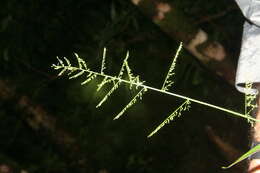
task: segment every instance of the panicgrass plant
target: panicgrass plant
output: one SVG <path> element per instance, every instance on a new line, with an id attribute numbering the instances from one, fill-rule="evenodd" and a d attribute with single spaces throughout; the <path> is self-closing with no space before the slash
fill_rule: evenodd
<path id="1" fill-rule="evenodd" d="M 252 110 L 254 106 L 252 103 L 252 96 L 246 96 L 247 106 L 251 109 L 246 109 L 246 113 L 244 114 L 228 109 L 205 102 L 195 99 L 174 93 L 169 91 L 174 83 L 173 79 L 175 72 L 176 63 L 182 49 L 183 45 L 181 42 L 173 59 L 167 74 L 161 88 L 160 89 L 147 85 L 138 75 L 134 75 L 130 67 L 128 62 L 129 56 L 129 52 L 126 53 L 126 56 L 123 61 L 118 75 L 114 76 L 105 73 L 106 66 L 106 48 L 104 48 L 103 55 L 101 63 L 100 71 L 92 71 L 87 65 L 86 61 L 79 57 L 79 55 L 75 53 L 75 56 L 77 61 L 77 65 L 73 66 L 69 60 L 66 57 L 62 58 L 57 57 L 58 63 L 52 65 L 52 68 L 60 71 L 58 75 L 60 76 L 66 73 L 70 79 L 78 78 L 80 76 L 85 75 L 85 80 L 81 81 L 81 85 L 84 85 L 88 83 L 98 77 L 103 78 L 101 82 L 97 85 L 97 91 L 98 91 L 107 84 L 112 83 L 112 87 L 107 93 L 100 101 L 95 108 L 101 107 L 108 99 L 121 85 L 123 83 L 128 85 L 130 90 L 134 89 L 138 91 L 136 95 L 132 98 L 126 106 L 122 108 L 118 114 L 114 116 L 114 120 L 119 118 L 130 108 L 139 101 L 140 101 L 145 93 L 149 91 L 154 91 L 159 93 L 176 97 L 183 99 L 184 101 L 177 109 L 173 110 L 171 114 L 156 127 L 147 137 L 151 137 L 159 131 L 163 127 L 168 124 L 176 118 L 181 116 L 183 112 L 189 110 L 191 106 L 191 103 L 196 103 L 222 111 L 229 113 L 229 115 L 232 115 L 244 118 L 251 122 L 257 121 L 257 120 L 249 115 Z M 124 74 L 128 77 L 123 78 Z"/>

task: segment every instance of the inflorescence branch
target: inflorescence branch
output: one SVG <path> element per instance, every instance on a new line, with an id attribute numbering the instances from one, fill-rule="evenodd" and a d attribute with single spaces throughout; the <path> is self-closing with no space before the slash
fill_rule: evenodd
<path id="1" fill-rule="evenodd" d="M 191 102 L 199 104 L 219 110 L 226 112 L 232 115 L 240 117 L 245 118 L 249 121 L 258 121 L 247 114 L 249 113 L 243 114 L 218 106 L 211 104 L 195 99 L 174 93 L 167 90 L 173 85 L 173 81 L 171 78 L 173 77 L 177 59 L 182 48 L 182 43 L 181 43 L 173 59 L 173 61 L 170 67 L 167 75 L 161 89 L 159 89 L 143 84 L 146 82 L 141 80 L 140 81 L 140 77 L 133 74 L 131 69 L 128 63 L 129 53 L 128 51 L 124 60 L 120 70 L 117 76 L 105 74 L 104 70 L 106 69 L 105 65 L 106 55 L 106 48 L 104 49 L 101 67 L 99 72 L 92 71 L 87 65 L 85 61 L 79 57 L 79 55 L 75 53 L 78 64 L 77 66 L 72 66 L 69 60 L 65 56 L 62 60 L 57 56 L 58 64 L 53 64 L 52 67 L 56 70 L 60 70 L 58 76 L 62 75 L 66 72 L 69 77 L 69 79 L 73 79 L 83 75 L 85 75 L 85 80 L 80 84 L 82 85 L 86 84 L 98 77 L 104 78 L 97 86 L 97 92 L 104 86 L 111 83 L 113 84 L 113 86 L 98 104 L 96 107 L 100 107 L 120 86 L 120 84 L 124 83 L 128 85 L 130 90 L 134 88 L 139 91 L 130 101 L 114 118 L 114 120 L 119 118 L 131 107 L 136 104 L 138 100 L 142 100 L 143 95 L 149 90 L 159 92 L 168 95 L 180 98 L 186 100 L 176 109 L 158 126 L 147 136 L 150 137 L 157 133 L 161 128 L 175 119 L 175 117 L 179 117 L 183 111 L 189 110 Z M 127 79 L 123 78 L 124 74 L 127 76 Z M 253 106 L 250 101 L 249 101 L 249 106 Z M 247 97 L 250 99 L 251 97 Z"/>

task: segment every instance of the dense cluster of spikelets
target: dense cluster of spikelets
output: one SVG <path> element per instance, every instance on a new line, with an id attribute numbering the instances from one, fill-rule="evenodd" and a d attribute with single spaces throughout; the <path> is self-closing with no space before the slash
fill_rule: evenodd
<path id="1" fill-rule="evenodd" d="M 256 99 L 257 95 L 255 93 L 253 94 L 247 91 L 247 90 L 251 90 L 253 86 L 253 83 L 246 83 L 245 86 L 245 113 L 246 116 L 251 117 L 252 114 L 254 114 L 254 112 L 258 106 L 256 102 Z M 251 125 L 252 127 L 253 125 L 255 121 L 254 121 L 250 119 L 248 119 L 248 121 Z"/>

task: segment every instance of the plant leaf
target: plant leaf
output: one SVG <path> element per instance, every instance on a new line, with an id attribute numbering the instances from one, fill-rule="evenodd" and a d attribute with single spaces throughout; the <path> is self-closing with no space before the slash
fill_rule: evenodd
<path id="1" fill-rule="evenodd" d="M 258 144 L 258 145 L 251 149 L 235 161 L 233 163 L 226 167 L 222 167 L 222 169 L 227 169 L 244 160 L 250 156 L 254 154 L 259 151 L 260 151 L 260 144 Z"/>

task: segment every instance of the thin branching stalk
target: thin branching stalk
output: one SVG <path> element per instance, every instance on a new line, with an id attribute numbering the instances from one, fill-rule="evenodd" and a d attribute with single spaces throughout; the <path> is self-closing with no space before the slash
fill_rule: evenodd
<path id="1" fill-rule="evenodd" d="M 108 75 L 104 73 L 105 65 L 106 49 L 104 49 L 102 63 L 100 72 L 93 71 L 88 68 L 86 62 L 82 59 L 75 53 L 76 58 L 78 62 L 78 66 L 76 67 L 72 66 L 69 60 L 66 58 L 61 59 L 57 57 L 58 63 L 57 65 L 53 64 L 52 67 L 56 70 L 60 70 L 59 76 L 64 74 L 66 71 L 70 79 L 76 78 L 85 74 L 86 78 L 81 84 L 83 85 L 89 82 L 98 77 L 103 78 L 102 82 L 96 86 L 98 92 L 105 84 L 112 83 L 113 86 L 103 98 L 97 105 L 96 107 L 100 107 L 109 97 L 114 92 L 119 88 L 121 83 L 124 83 L 128 85 L 131 90 L 133 85 L 137 89 L 142 88 L 123 109 L 117 115 L 114 119 L 118 119 L 120 117 L 131 107 L 136 103 L 138 99 L 141 100 L 144 93 L 146 93 L 148 90 L 158 92 L 162 94 L 173 96 L 185 100 L 183 104 L 181 105 L 160 124 L 148 137 L 154 136 L 153 135 L 164 126 L 174 119 L 174 117 L 181 115 L 182 111 L 188 110 L 191 102 L 206 106 L 212 108 L 228 113 L 232 115 L 244 118 L 249 121 L 260 122 L 254 118 L 248 115 L 251 111 L 246 108 L 245 114 L 240 113 L 235 111 L 218 106 L 205 102 L 172 92 L 168 91 L 169 87 L 173 84 L 171 77 L 173 76 L 177 58 L 178 57 L 182 47 L 182 42 L 177 51 L 161 89 L 160 89 L 146 85 L 144 81 L 140 80 L 140 77 L 133 74 L 128 63 L 129 53 L 128 51 L 117 76 Z M 253 105 L 251 100 L 252 98 L 251 96 L 247 96 L 247 102 L 252 109 L 256 105 Z M 123 78 L 125 72 L 127 79 Z"/>
<path id="2" fill-rule="evenodd" d="M 117 81 L 116 83 L 111 89 L 104 97 L 98 104 L 96 107 L 97 108 L 101 106 L 108 98 L 119 86 L 120 85 L 120 81 Z"/>
<path id="3" fill-rule="evenodd" d="M 60 76 L 67 72 L 69 79 L 74 79 L 85 74 L 86 78 L 81 84 L 83 85 L 89 82 L 98 77 L 103 78 L 102 82 L 97 85 L 97 92 L 105 85 L 111 83 L 113 84 L 113 86 L 98 104 L 96 107 L 100 107 L 109 97 L 114 92 L 119 88 L 121 83 L 124 83 L 128 85 L 131 90 L 134 85 L 136 90 L 139 89 L 139 91 L 131 100 L 114 118 L 114 120 L 119 118 L 131 107 L 139 100 L 142 100 L 142 97 L 148 90 L 158 92 L 162 94 L 173 96 L 185 100 L 180 106 L 176 109 L 160 124 L 146 137 L 150 138 L 155 134 L 163 127 L 168 124 L 176 118 L 181 116 L 183 112 L 189 110 L 191 102 L 195 103 L 228 113 L 228 115 L 232 115 L 244 118 L 248 120 L 251 125 L 255 122 L 260 122 L 251 116 L 252 112 L 258 107 L 255 101 L 256 97 L 257 96 L 246 91 L 245 98 L 245 110 L 244 114 L 228 109 L 205 102 L 172 92 L 168 91 L 174 82 L 171 78 L 175 74 L 174 71 L 176 64 L 176 62 L 182 47 L 182 43 L 181 43 L 174 57 L 171 65 L 168 72 L 161 89 L 158 89 L 144 84 L 145 81 L 140 80 L 140 77 L 133 74 L 131 69 L 128 63 L 129 53 L 128 51 L 124 60 L 120 70 L 117 76 L 108 75 L 104 73 L 105 67 L 106 52 L 106 48 L 104 49 L 100 72 L 93 71 L 88 68 L 86 62 L 82 59 L 75 53 L 76 58 L 78 62 L 78 66 L 76 67 L 72 66 L 69 60 L 65 56 L 62 60 L 57 56 L 58 63 L 57 65 L 53 64 L 52 67 L 56 70 L 60 70 L 58 75 Z M 228 166 L 222 168 L 229 168 L 241 161 L 245 159 L 256 152 L 260 151 L 260 145 L 257 145 L 249 151 L 236 160 L 235 162 Z M 245 87 L 247 91 L 252 89 L 252 83 L 246 83 Z M 124 72 L 126 72 L 127 79 L 123 79 Z"/>
<path id="4" fill-rule="evenodd" d="M 142 88 L 134 97 L 121 111 L 121 112 L 117 114 L 114 118 L 114 120 L 115 120 L 119 118 L 123 115 L 125 111 L 135 104 L 137 102 L 137 98 L 138 99 L 142 100 L 142 96 L 147 90 L 146 88 Z"/>
<path id="5" fill-rule="evenodd" d="M 162 88 L 160 89 L 167 91 L 169 88 L 170 87 L 174 84 L 174 81 L 170 79 L 175 73 L 174 72 L 174 71 L 176 64 L 177 59 L 179 56 L 181 50 L 183 46 L 182 42 L 181 42 L 178 48 L 174 58 L 173 57 L 173 61 L 170 67 L 164 82 Z"/>
<path id="6" fill-rule="evenodd" d="M 104 47 L 102 61 L 101 68 L 101 72 L 99 73 L 104 74 L 104 70 L 106 69 L 105 64 L 106 53 L 107 49 L 105 48 Z"/>
<path id="7" fill-rule="evenodd" d="M 149 90 L 158 92 L 162 94 L 168 95 L 183 99 L 187 100 L 187 99 L 191 101 L 192 102 L 196 103 L 212 108 L 232 114 L 232 115 L 244 118 L 255 121 L 259 121 L 254 118 L 250 118 L 243 114 L 232 110 L 215 105 L 205 102 L 182 95 L 167 91 L 163 91 L 163 90 L 148 86 L 149 85 L 145 85 L 139 82 L 138 83 L 134 82 L 131 82 L 127 80 L 125 80 L 121 78 L 116 77 L 105 74 L 100 74 L 99 72 L 95 72 L 90 70 L 86 70 L 81 68 L 75 67 L 70 67 L 64 66 L 65 68 L 63 69 L 68 70 L 78 70 L 83 71 L 87 73 L 92 73 L 98 75 L 96 76 L 106 77 L 110 79 L 122 82 L 127 84 L 131 84 L 136 86 L 139 87 L 145 88 Z M 59 69 L 63 68 L 58 65 L 52 65 L 53 68 L 58 70 Z M 66 68 L 68 69 L 65 69 Z"/>
<path id="8" fill-rule="evenodd" d="M 182 104 L 176 109 L 175 110 L 175 111 L 170 114 L 171 115 L 167 117 L 157 128 L 148 135 L 148 138 L 152 137 L 155 133 L 156 133 L 163 127 L 167 124 L 168 124 L 176 118 L 174 117 L 180 117 L 183 111 L 189 110 L 190 106 L 190 104 L 191 104 L 189 100 L 185 100 L 187 101 L 183 102 L 183 104 Z"/>

